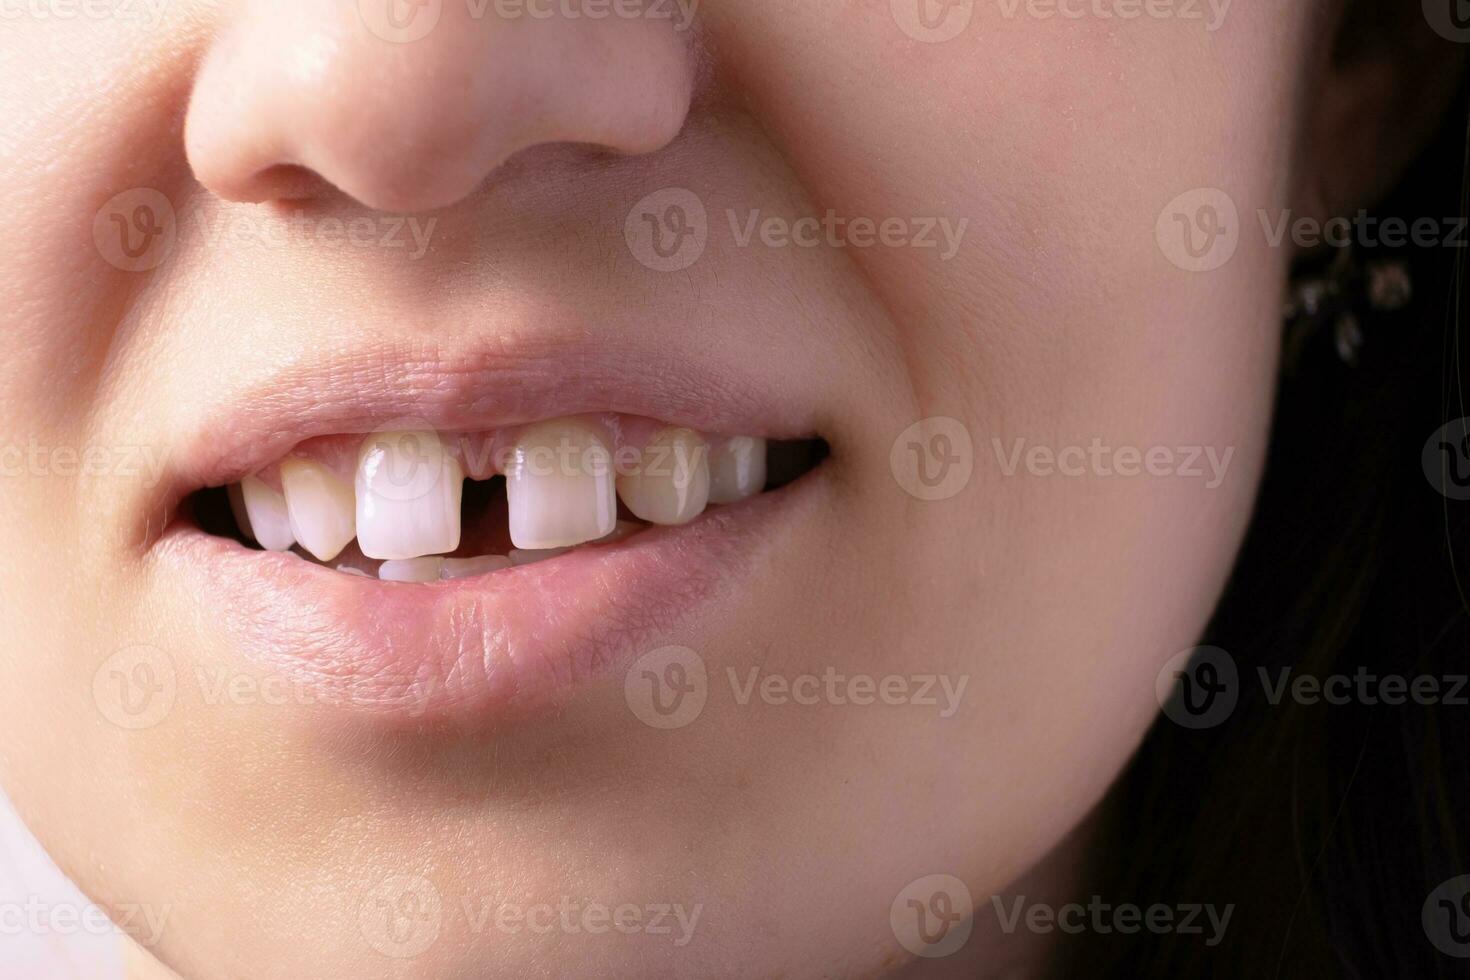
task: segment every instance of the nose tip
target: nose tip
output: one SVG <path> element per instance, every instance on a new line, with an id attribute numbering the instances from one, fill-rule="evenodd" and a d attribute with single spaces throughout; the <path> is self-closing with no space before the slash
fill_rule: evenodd
<path id="1" fill-rule="evenodd" d="M 223 198 L 250 202 L 312 196 L 324 181 L 373 209 L 406 212 L 446 207 L 476 190 L 505 159 L 532 146 L 553 143 L 585 144 L 622 154 L 653 153 L 677 136 L 693 98 L 694 61 L 689 35 L 664 18 L 507 17 L 502 10 L 528 10 L 504 4 L 462 4 L 432 0 L 248 0 L 234 8 L 204 58 L 191 94 L 185 129 L 186 152 L 198 181 Z M 380 6 L 394 16 L 368 16 Z"/>

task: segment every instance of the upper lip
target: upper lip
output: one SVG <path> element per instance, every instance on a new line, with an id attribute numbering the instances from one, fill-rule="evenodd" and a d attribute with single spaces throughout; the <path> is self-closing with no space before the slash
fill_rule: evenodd
<path id="1" fill-rule="evenodd" d="M 580 413 L 619 413 L 675 423 L 708 433 L 790 439 L 814 436 L 814 412 L 752 372 L 741 373 L 738 366 L 621 344 L 612 339 L 537 339 L 513 344 L 492 336 L 479 343 L 373 345 L 307 357 L 233 393 L 177 439 L 178 450 L 167 454 L 161 497 L 152 503 L 171 514 L 193 490 L 232 483 L 280 458 L 301 442 L 315 436 L 372 432 L 381 428 L 425 428 L 441 432 L 486 430 Z"/>

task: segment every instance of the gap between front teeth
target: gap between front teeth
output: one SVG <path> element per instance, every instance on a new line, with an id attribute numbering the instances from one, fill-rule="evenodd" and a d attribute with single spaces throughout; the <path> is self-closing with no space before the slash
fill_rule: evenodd
<path id="1" fill-rule="evenodd" d="M 338 557 L 355 539 L 362 556 L 380 561 L 379 578 L 392 581 L 422 582 L 463 578 L 543 560 L 585 543 L 618 540 L 642 526 L 617 520 L 618 498 L 636 516 L 652 524 L 677 525 L 696 519 L 710 503 L 732 503 L 761 492 L 766 478 L 766 440 L 749 436 L 710 441 L 689 428 L 643 425 L 641 446 L 620 445 L 615 463 L 608 427 L 588 417 L 565 418 L 530 425 L 506 435 L 505 476 L 511 554 L 460 558 L 445 557 L 460 546 L 464 468 L 456 452 L 464 447 L 431 431 L 377 432 L 361 440 L 353 460 L 351 443 L 333 442 L 337 456 L 305 443 L 278 465 L 280 492 L 257 473 L 229 487 L 229 501 L 242 531 L 268 550 L 285 551 L 296 545 L 325 564 Z M 618 441 L 627 441 L 621 426 L 609 422 Z"/>

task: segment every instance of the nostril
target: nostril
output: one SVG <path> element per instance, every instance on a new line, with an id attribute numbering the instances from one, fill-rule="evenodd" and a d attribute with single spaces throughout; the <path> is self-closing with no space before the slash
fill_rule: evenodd
<path id="1" fill-rule="evenodd" d="M 275 164 L 260 171 L 247 180 L 247 189 L 239 196 L 254 202 L 273 200 L 295 200 L 318 199 L 337 190 L 330 183 L 310 168 L 294 164 Z"/>

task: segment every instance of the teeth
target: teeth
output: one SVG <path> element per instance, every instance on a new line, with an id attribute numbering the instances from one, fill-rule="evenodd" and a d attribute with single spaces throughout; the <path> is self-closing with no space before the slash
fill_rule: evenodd
<path id="1" fill-rule="evenodd" d="M 656 524 L 673 525 L 686 523 L 702 513 L 708 501 L 710 486 L 707 443 L 696 433 L 686 428 L 672 428 L 661 431 L 650 440 L 635 471 L 618 475 L 617 482 L 618 494 L 630 511 L 639 518 Z"/>
<path id="2" fill-rule="evenodd" d="M 271 488 L 257 477 L 249 476 L 241 481 L 241 495 L 251 535 L 265 549 L 275 551 L 287 551 L 296 541 L 291 528 L 284 496 Z"/>
<path id="3" fill-rule="evenodd" d="M 518 567 L 533 564 L 553 558 L 566 553 L 572 549 L 568 547 L 539 550 L 512 549 L 509 554 L 509 560 L 511 564 Z"/>
<path id="4" fill-rule="evenodd" d="M 463 475 L 459 462 L 445 450 L 437 434 L 430 432 L 390 432 L 371 435 L 360 449 L 356 479 L 356 523 L 359 548 L 369 558 L 400 560 L 450 552 L 458 547 L 460 536 L 460 509 Z"/>
<path id="5" fill-rule="evenodd" d="M 602 537 L 614 530 L 617 507 L 611 455 L 600 435 L 587 425 L 574 419 L 561 419 L 530 426 L 521 433 L 511 455 L 506 475 L 510 538 L 518 550 L 545 550 L 576 545 Z"/>
<path id="6" fill-rule="evenodd" d="M 464 559 L 444 559 L 440 574 L 442 579 L 449 580 L 472 577 L 512 567 L 512 561 L 509 557 L 501 555 L 487 555 Z"/>
<path id="7" fill-rule="evenodd" d="M 440 579 L 444 561 L 443 557 L 434 556 L 409 559 L 384 561 L 377 574 L 380 580 L 397 582 L 418 583 L 436 581 Z"/>
<path id="8" fill-rule="evenodd" d="M 719 504 L 733 503 L 758 494 L 764 487 L 767 469 L 766 439 L 749 437 L 733 437 L 711 451 L 709 458 L 710 481 L 709 502 Z"/>
<path id="9" fill-rule="evenodd" d="M 242 485 L 234 482 L 227 487 L 227 497 L 231 511 L 237 526 L 247 538 L 254 539 L 243 494 Z"/>
<path id="10" fill-rule="evenodd" d="M 302 547 L 321 561 L 329 561 L 337 556 L 356 534 L 354 493 L 351 487 L 320 463 L 298 458 L 290 458 L 281 463 L 281 477 L 291 530 Z"/>

